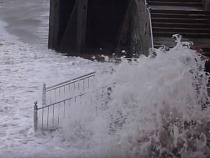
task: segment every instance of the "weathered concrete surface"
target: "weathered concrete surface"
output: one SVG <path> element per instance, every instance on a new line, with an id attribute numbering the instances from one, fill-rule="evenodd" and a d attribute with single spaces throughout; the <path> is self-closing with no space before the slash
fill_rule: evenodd
<path id="1" fill-rule="evenodd" d="M 210 10 L 210 0 L 203 0 L 204 6 L 204 7 L 206 10 Z"/>
<path id="2" fill-rule="evenodd" d="M 116 47 L 118 47 L 119 42 L 122 32 L 125 17 L 129 2 L 129 0 L 90 0 L 86 1 L 82 0 L 51 0 L 50 19 L 49 44 L 48 43 L 49 48 L 53 49 L 60 52 L 66 53 L 69 55 L 74 55 L 79 56 L 83 53 L 89 53 L 96 54 L 97 51 L 102 50 L 104 54 L 108 53 L 111 54 L 115 52 Z"/>
<path id="3" fill-rule="evenodd" d="M 59 47 L 63 37 L 65 33 L 67 28 L 66 28 L 69 22 L 70 17 L 72 14 L 76 1 L 77 0 L 50 0 L 50 19 L 49 32 L 49 36 L 48 47 L 52 49 L 59 50 Z M 75 32 L 74 28 L 73 30 L 72 28 L 73 33 Z M 73 35 L 71 35 L 72 39 L 76 37 L 72 37 Z M 74 43 L 71 45 L 75 45 L 75 43 Z M 70 43 L 71 43 L 70 39 L 69 42 Z"/>

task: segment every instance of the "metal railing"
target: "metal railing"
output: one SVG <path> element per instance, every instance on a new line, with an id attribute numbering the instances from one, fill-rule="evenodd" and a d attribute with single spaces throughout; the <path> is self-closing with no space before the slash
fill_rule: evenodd
<path id="1" fill-rule="evenodd" d="M 71 114 L 74 113 L 75 107 L 76 106 L 88 105 L 92 105 L 94 97 L 93 92 L 102 93 L 107 89 L 105 88 L 101 88 L 97 90 L 92 90 L 94 82 L 95 72 L 82 76 L 56 85 L 47 88 L 45 83 L 43 86 L 42 103 L 42 107 L 38 107 L 37 102 L 35 102 L 34 109 L 34 130 L 40 129 L 45 130 L 54 130 L 60 127 L 62 121 L 66 116 Z"/>
<path id="2" fill-rule="evenodd" d="M 151 47 L 152 49 L 154 48 L 153 37 L 152 25 L 151 16 L 151 8 L 149 8 L 146 0 L 135 0 L 137 5 L 138 11 L 139 22 L 141 38 L 141 41 L 143 52 L 148 52 Z M 147 53 L 143 53 L 145 54 Z"/>

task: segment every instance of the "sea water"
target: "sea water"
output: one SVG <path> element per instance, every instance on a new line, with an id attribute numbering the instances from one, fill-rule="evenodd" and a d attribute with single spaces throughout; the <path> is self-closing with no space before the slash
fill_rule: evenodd
<path id="1" fill-rule="evenodd" d="M 6 26 L 6 30 L 10 33 L 18 37 L 22 41 L 26 43 L 44 46 L 46 47 L 47 46 L 48 36 L 49 14 L 49 10 L 50 0 L 0 0 L 0 19 L 4 21 L 9 25 Z"/>
<path id="2" fill-rule="evenodd" d="M 167 158 L 171 157 L 175 158 L 179 157 L 184 158 L 210 158 L 209 144 L 210 134 L 210 122 L 209 99 L 207 90 L 209 77 L 204 70 L 205 58 L 196 52 L 183 46 L 179 42 L 176 48 L 167 51 L 161 48 L 154 51 L 152 55 L 148 57 L 142 56 L 137 60 L 129 61 L 122 59 L 121 64 L 116 64 L 92 62 L 79 58 L 66 57 L 47 49 L 41 50 L 37 47 L 47 47 L 48 14 L 49 0 L 1 0 L 0 18 L 4 21 L 0 21 L 0 68 L 1 72 L 0 79 L 1 102 L 0 109 L 1 118 L 0 129 L 1 142 L 0 149 L 0 157 L 8 157 L 13 158 L 22 157 L 29 158 L 38 157 L 55 158 L 59 157 L 68 158 L 151 158 Z M 38 135 L 34 135 L 33 130 L 33 103 L 37 98 L 40 103 L 39 94 L 41 85 L 45 82 L 48 84 L 55 83 L 66 80 L 93 70 L 97 72 L 97 78 L 96 87 L 100 87 L 105 85 L 110 85 L 112 92 L 109 98 L 105 101 L 100 99 L 97 106 L 98 110 L 86 111 L 91 117 L 87 119 L 72 120 L 66 119 L 61 130 L 55 132 L 51 134 L 47 133 Z M 104 75 L 104 71 L 111 72 Z"/>

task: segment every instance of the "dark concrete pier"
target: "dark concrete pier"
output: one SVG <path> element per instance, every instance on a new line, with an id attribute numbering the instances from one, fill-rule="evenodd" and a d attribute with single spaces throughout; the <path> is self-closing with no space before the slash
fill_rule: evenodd
<path id="1" fill-rule="evenodd" d="M 55 50 L 59 52 L 67 53 L 67 55 L 72 55 L 79 56 L 83 54 L 93 54 L 98 52 L 99 50 L 106 54 L 110 55 L 116 51 L 122 37 L 122 33 L 126 31 L 123 29 L 125 25 L 131 25 L 131 20 L 129 19 L 126 20 L 126 14 L 129 6 L 130 0 L 51 0 L 50 5 L 50 19 L 49 38 L 48 47 Z M 128 45 L 131 44 L 127 41 Z"/>

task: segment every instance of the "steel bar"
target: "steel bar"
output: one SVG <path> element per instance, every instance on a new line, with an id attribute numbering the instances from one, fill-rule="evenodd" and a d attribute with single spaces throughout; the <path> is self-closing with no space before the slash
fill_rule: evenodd
<path id="1" fill-rule="evenodd" d="M 85 79 L 91 77 L 95 75 L 95 72 L 91 72 L 93 73 L 90 73 L 86 75 L 84 75 L 75 79 L 67 81 L 64 82 L 53 86 L 49 87 L 46 88 L 46 91 L 48 91 L 56 89 L 60 87 L 63 87 L 65 85 L 71 84 L 79 81 L 83 79 Z"/>

